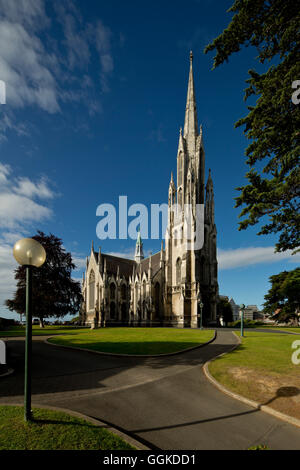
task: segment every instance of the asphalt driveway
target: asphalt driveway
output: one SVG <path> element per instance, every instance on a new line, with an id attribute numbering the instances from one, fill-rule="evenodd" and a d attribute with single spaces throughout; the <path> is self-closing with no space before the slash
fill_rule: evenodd
<path id="1" fill-rule="evenodd" d="M 136 358 L 105 356 L 83 351 L 69 350 L 47 344 L 42 337 L 34 337 L 33 343 L 32 394 L 32 406 L 40 404 L 65 408 L 77 411 L 113 425 L 153 448 L 168 450 L 229 449 L 245 449 L 258 444 L 265 444 L 271 449 L 300 449 L 300 429 L 265 413 L 254 409 L 225 395 L 208 382 L 202 371 L 202 365 L 208 360 L 222 353 L 230 350 L 237 340 L 231 331 L 218 331 L 215 342 L 201 348 L 174 356 L 149 358 Z M 0 403 L 23 403 L 24 365 L 24 339 L 9 339 L 15 374 L 0 378 Z"/>

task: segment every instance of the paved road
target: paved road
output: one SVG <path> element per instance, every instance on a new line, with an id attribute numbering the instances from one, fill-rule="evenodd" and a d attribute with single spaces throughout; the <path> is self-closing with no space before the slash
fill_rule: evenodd
<path id="1" fill-rule="evenodd" d="M 202 366 L 207 360 L 231 349 L 236 340 L 235 336 L 229 331 L 218 331 L 216 341 L 206 346 L 190 352 L 172 356 L 156 358 L 124 358 L 98 355 L 82 351 L 67 350 L 45 344 L 43 338 L 35 338 L 33 342 L 33 379 L 32 383 L 33 405 L 41 404 L 66 408 L 83 413 L 111 424 L 154 448 L 167 450 L 226 449 L 244 449 L 257 444 L 266 444 L 272 449 L 300 449 L 300 429 L 250 407 L 225 395 L 208 382 L 202 371 Z M 23 403 L 23 390 L 24 368 L 23 364 L 24 340 L 9 340 L 16 371 L 14 375 L 0 379 L 0 403 Z"/>

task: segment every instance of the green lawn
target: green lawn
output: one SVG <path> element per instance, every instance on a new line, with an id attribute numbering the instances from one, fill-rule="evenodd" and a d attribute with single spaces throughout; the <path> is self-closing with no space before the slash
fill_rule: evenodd
<path id="1" fill-rule="evenodd" d="M 32 325 L 32 332 L 33 336 L 46 336 L 66 333 L 73 332 L 78 332 L 86 331 L 88 328 L 83 328 L 68 326 L 59 326 L 51 325 L 41 328 L 37 325 Z M 25 326 L 13 326 L 15 327 L 10 327 L 5 330 L 0 330 L 0 338 L 7 337 L 20 337 L 25 336 Z"/>
<path id="2" fill-rule="evenodd" d="M 24 423 L 24 407 L 0 406 L 0 450 L 133 450 L 135 449 L 117 436 L 102 428 L 94 425 L 82 419 L 76 418 L 65 413 L 41 409 L 33 409 L 33 422 Z"/>
<path id="3" fill-rule="evenodd" d="M 270 406 L 292 415 L 300 418 L 300 365 L 293 365 L 291 358 L 293 352 L 292 343 L 299 338 L 295 335 L 275 333 L 264 333 L 247 330 L 241 344 L 236 350 L 217 359 L 210 363 L 209 370 L 212 376 L 230 390 L 253 400 L 263 403 L 272 400 Z"/>
<path id="4" fill-rule="evenodd" d="M 281 326 L 273 326 L 265 325 L 261 327 L 258 328 L 260 328 L 271 329 L 283 331 L 283 332 L 286 331 L 294 332 L 300 334 L 300 327 Z"/>
<path id="5" fill-rule="evenodd" d="M 55 344 L 83 348 L 97 351 L 115 353 L 144 355 L 159 354 L 175 352 L 197 346 L 212 339 L 215 331 L 209 330 L 176 329 L 172 328 L 131 328 L 123 327 L 121 328 L 105 328 L 93 330 L 74 331 L 50 339 L 49 341 Z"/>

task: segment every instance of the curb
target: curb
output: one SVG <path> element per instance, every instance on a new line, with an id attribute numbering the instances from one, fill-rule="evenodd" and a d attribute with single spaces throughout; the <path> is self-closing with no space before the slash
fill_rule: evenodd
<path id="1" fill-rule="evenodd" d="M 86 421 L 99 427 L 101 427 L 123 439 L 125 442 L 135 447 L 137 451 L 144 450 L 151 450 L 150 448 L 128 435 L 112 426 L 105 423 L 100 420 L 91 417 L 78 412 L 63 408 L 52 406 L 42 405 L 34 403 L 33 408 L 38 408 L 47 410 L 56 411 L 62 412 L 75 417 L 83 419 Z M 23 407 L 23 405 L 16 403 L 1 403 L 0 407 L 1 406 L 16 406 Z"/>
<path id="2" fill-rule="evenodd" d="M 217 335 L 217 331 L 215 329 L 214 335 L 212 339 L 205 343 L 200 344 L 197 346 L 174 352 L 154 355 L 143 355 L 125 354 L 121 354 L 105 352 L 97 351 L 86 348 L 82 348 L 71 346 L 62 345 L 54 343 L 47 341 L 54 336 L 46 338 L 44 342 L 49 345 L 59 347 L 65 349 L 69 349 L 79 351 L 83 351 L 102 355 L 107 356 L 121 357 L 136 358 L 146 358 L 161 357 L 172 356 L 182 354 L 205 346 L 211 343 L 216 339 Z"/>
<path id="3" fill-rule="evenodd" d="M 266 405 L 261 404 L 252 400 L 246 398 L 227 389 L 214 378 L 210 373 L 208 369 L 209 364 L 217 358 L 229 353 L 239 347 L 242 342 L 240 338 L 233 332 L 233 333 L 239 341 L 229 352 L 223 353 L 208 361 L 203 365 L 203 370 L 204 374 L 209 381 L 217 388 L 222 392 L 237 400 L 238 400 L 260 411 L 263 411 L 295 426 L 300 427 L 300 420 L 280 412 Z"/>

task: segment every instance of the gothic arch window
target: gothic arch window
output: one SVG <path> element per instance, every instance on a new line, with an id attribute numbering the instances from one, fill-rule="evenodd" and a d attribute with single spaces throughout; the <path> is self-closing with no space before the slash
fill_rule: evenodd
<path id="1" fill-rule="evenodd" d="M 160 285 L 157 281 L 154 287 L 154 299 L 155 311 L 157 315 L 159 315 L 160 309 Z"/>
<path id="2" fill-rule="evenodd" d="M 137 282 L 136 281 L 134 293 L 135 301 L 135 307 L 137 310 L 139 298 L 139 286 Z"/>
<path id="3" fill-rule="evenodd" d="M 144 279 L 143 284 L 143 297 L 145 300 L 146 296 L 146 282 Z"/>
<path id="4" fill-rule="evenodd" d="M 111 319 L 115 319 L 116 315 L 116 307 L 115 302 L 110 302 L 110 317 Z"/>
<path id="5" fill-rule="evenodd" d="M 127 298 L 127 289 L 125 284 L 122 284 L 121 289 L 121 298 L 122 300 L 126 300 Z"/>
<path id="6" fill-rule="evenodd" d="M 116 287 L 114 283 L 111 283 L 110 286 L 110 299 L 115 299 L 116 293 Z"/>
<path id="7" fill-rule="evenodd" d="M 176 248 L 177 244 L 177 230 L 175 230 L 174 233 L 174 245 Z"/>
<path id="8" fill-rule="evenodd" d="M 94 309 L 95 305 L 95 274 L 93 270 L 90 272 L 89 279 L 89 288 L 88 286 L 89 292 L 89 310 Z"/>
<path id="9" fill-rule="evenodd" d="M 124 323 L 127 319 L 127 307 L 125 303 L 122 303 L 121 310 L 121 314 L 122 320 Z"/>
<path id="10" fill-rule="evenodd" d="M 178 191 L 178 205 L 182 207 L 182 188 L 180 187 Z"/>
<path id="11" fill-rule="evenodd" d="M 181 282 L 181 258 L 178 258 L 176 262 L 176 285 L 179 285 Z"/>
<path id="12" fill-rule="evenodd" d="M 182 183 L 182 159 L 183 161 L 182 156 L 182 152 L 180 152 L 178 159 L 178 185 L 181 185 Z"/>

